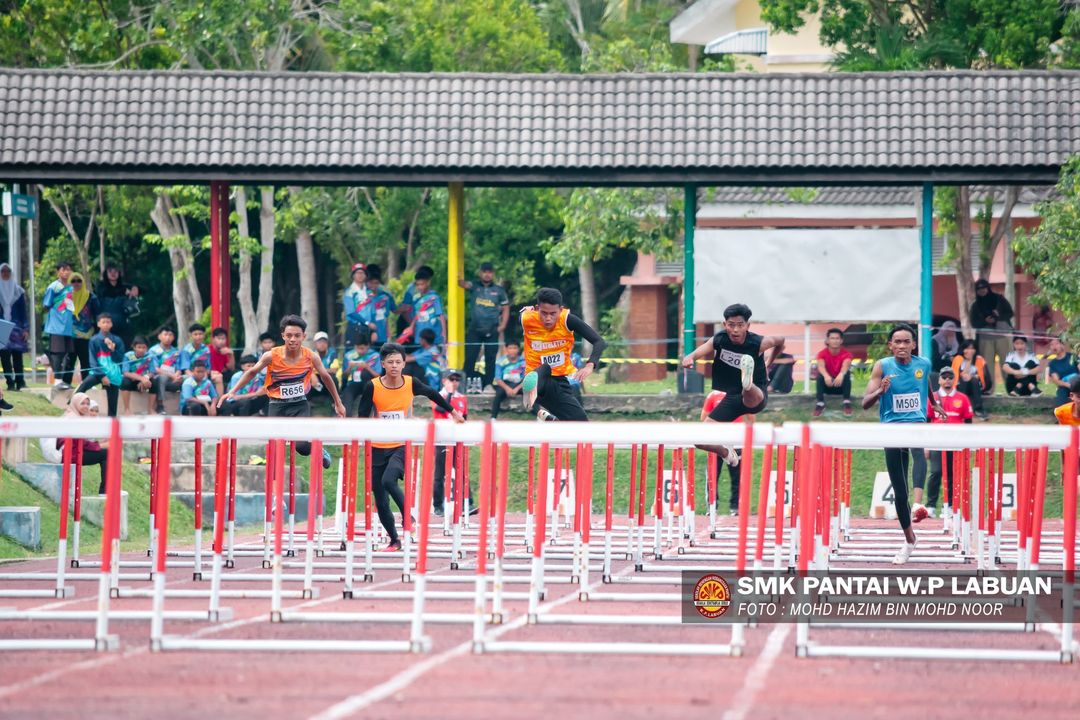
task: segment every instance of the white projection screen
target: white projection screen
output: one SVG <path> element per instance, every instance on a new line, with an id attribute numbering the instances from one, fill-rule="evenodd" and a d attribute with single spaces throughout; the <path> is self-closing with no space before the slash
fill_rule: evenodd
<path id="1" fill-rule="evenodd" d="M 724 307 L 740 301 L 751 308 L 755 322 L 808 322 L 831 321 L 858 322 L 916 320 L 919 316 L 921 257 L 918 228 L 868 229 L 698 229 L 695 234 L 694 322 L 721 322 Z"/>

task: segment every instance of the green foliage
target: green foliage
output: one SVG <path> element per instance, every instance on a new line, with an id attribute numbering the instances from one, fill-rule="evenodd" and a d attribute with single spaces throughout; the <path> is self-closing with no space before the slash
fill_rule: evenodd
<path id="1" fill-rule="evenodd" d="M 1080 156 L 1073 156 L 1064 167 L 1057 186 L 1058 197 L 1039 204 L 1036 209 L 1042 220 L 1038 228 L 1031 232 L 1018 232 L 1014 245 L 1017 260 L 1034 279 L 1036 290 L 1030 300 L 1036 304 L 1045 304 L 1062 313 L 1068 322 L 1067 331 L 1074 343 L 1080 339 Z"/>
<path id="2" fill-rule="evenodd" d="M 944 186 L 935 189 L 933 203 L 933 213 L 938 223 L 936 231 L 943 236 L 945 242 L 944 251 L 940 261 L 943 266 L 947 267 L 956 261 L 959 250 L 959 237 L 958 230 L 959 224 L 956 205 L 958 190 L 955 186 Z"/>

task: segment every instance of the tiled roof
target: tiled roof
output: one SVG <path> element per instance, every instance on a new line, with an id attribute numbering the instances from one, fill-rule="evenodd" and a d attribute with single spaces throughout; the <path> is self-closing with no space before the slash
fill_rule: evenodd
<path id="1" fill-rule="evenodd" d="M 238 73 L 0 70 L 0 179 L 137 181 L 220 180 L 328 183 L 427 183 L 460 180 L 477 183 L 558 184 L 832 184 L 946 182 L 1053 182 L 1061 162 L 1080 149 L 1080 72 L 996 72 L 775 74 L 555 75 Z"/>
<path id="2" fill-rule="evenodd" d="M 744 187 L 731 186 L 718 188 L 708 202 L 723 204 L 744 205 L 750 204 L 798 206 L 805 205 L 913 206 L 919 199 L 918 189 L 910 186 L 833 186 L 809 188 L 810 192 L 803 192 L 785 187 Z M 1053 190 L 1053 186 L 1025 186 L 1021 191 L 1017 201 L 1021 204 L 1035 204 L 1045 199 Z M 1000 189 L 987 186 L 973 186 L 971 200 L 974 207 L 982 202 L 990 191 L 997 190 L 996 199 L 999 211 L 1005 195 Z"/>

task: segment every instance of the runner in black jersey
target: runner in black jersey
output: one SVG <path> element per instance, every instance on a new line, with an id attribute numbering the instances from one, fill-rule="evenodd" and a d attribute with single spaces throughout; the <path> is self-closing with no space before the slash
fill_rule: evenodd
<path id="1" fill-rule="evenodd" d="M 779 336 L 764 337 L 748 331 L 751 309 L 743 304 L 732 304 L 724 310 L 724 329 L 684 358 L 682 364 L 684 368 L 692 369 L 698 360 L 713 359 L 712 378 L 712 390 L 726 392 L 726 396 L 710 413 L 706 421 L 719 422 L 731 422 L 743 415 L 760 413 L 767 404 L 767 364 L 762 356 L 765 350 L 772 349 L 775 357 L 784 349 L 785 339 Z M 704 450 L 717 453 L 728 465 L 738 465 L 739 457 L 735 449 L 724 446 L 700 446 Z"/>

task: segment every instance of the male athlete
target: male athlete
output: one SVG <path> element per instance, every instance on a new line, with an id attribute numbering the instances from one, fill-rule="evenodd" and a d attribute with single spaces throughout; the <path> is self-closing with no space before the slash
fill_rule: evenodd
<path id="1" fill-rule="evenodd" d="M 269 417 L 311 417 L 311 408 L 306 396 L 311 392 L 313 374 L 318 373 L 323 385 L 329 392 L 333 400 L 335 413 L 339 417 L 345 417 L 345 408 L 338 394 L 335 381 L 324 366 L 318 354 L 302 345 L 306 335 L 306 322 L 298 315 L 287 315 L 280 321 L 280 330 L 285 344 L 274 348 L 264 354 L 254 366 L 245 371 L 232 390 L 222 395 L 218 401 L 218 407 L 234 397 L 237 388 L 241 388 L 260 372 L 266 369 L 265 386 L 269 399 L 267 413 Z M 296 442 L 296 451 L 305 457 L 310 454 L 311 447 L 309 442 Z M 328 468 L 332 462 L 329 453 L 324 448 L 322 460 L 323 467 Z"/>
<path id="2" fill-rule="evenodd" d="M 888 337 L 888 347 L 893 356 L 875 362 L 862 403 L 863 410 L 871 409 L 880 399 L 879 412 L 881 423 L 923 423 L 927 421 L 927 405 L 931 407 L 941 420 L 947 420 L 947 414 L 934 397 L 930 395 L 929 382 L 931 363 L 927 358 L 912 356 L 915 345 L 915 331 L 905 323 L 892 327 Z M 904 564 L 909 560 L 916 543 L 916 536 L 911 526 L 912 518 L 908 503 L 907 482 L 910 452 L 923 453 L 922 449 L 890 447 L 884 449 L 886 465 L 894 495 L 898 521 L 907 540 L 893 560 L 894 564 Z"/>
<path id="3" fill-rule="evenodd" d="M 692 370 L 698 360 L 713 358 L 712 375 L 712 390 L 727 394 L 709 413 L 707 422 L 731 422 L 744 415 L 761 413 L 767 403 L 767 365 L 763 356 L 764 351 L 771 348 L 775 358 L 784 350 L 785 338 L 778 336 L 765 337 L 748 331 L 752 311 L 744 303 L 729 305 L 724 311 L 724 329 L 683 358 L 682 364 L 684 368 Z M 729 465 L 737 465 L 740 457 L 735 449 L 727 446 L 698 446 L 707 451 L 716 453 Z"/>
<path id="4" fill-rule="evenodd" d="M 522 387 L 522 400 L 527 411 L 536 413 L 538 420 L 588 421 L 588 417 L 569 382 L 570 375 L 582 383 L 596 368 L 607 342 L 591 327 L 564 307 L 561 291 L 550 288 L 543 288 L 538 291 L 536 305 L 523 308 L 520 315 L 523 332 L 526 373 Z M 571 359 L 575 342 L 575 332 L 592 345 L 590 357 L 580 369 L 576 369 Z"/>
<path id="5" fill-rule="evenodd" d="M 424 396 L 458 423 L 465 422 L 464 416 L 436 390 L 409 375 L 403 375 L 406 351 L 400 344 L 386 342 L 379 352 L 384 375 L 366 383 L 362 389 L 358 417 L 369 419 L 374 411 L 380 419 L 403 419 L 412 417 L 414 396 Z M 406 459 L 404 442 L 372 442 L 372 483 L 379 519 L 391 539 L 384 551 L 390 552 L 400 550 L 401 546 L 389 500 L 393 498 L 399 509 L 404 512 L 404 494 L 398 483 L 404 476 Z"/>

